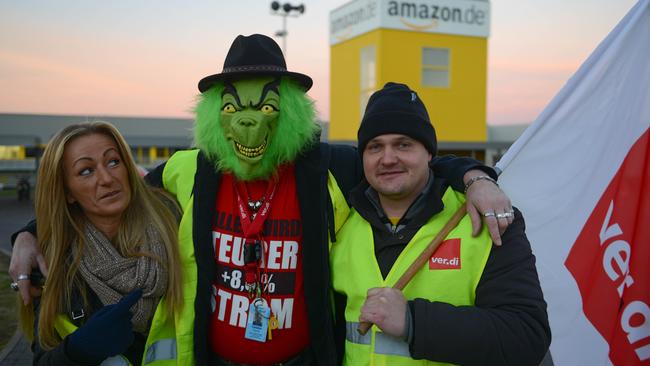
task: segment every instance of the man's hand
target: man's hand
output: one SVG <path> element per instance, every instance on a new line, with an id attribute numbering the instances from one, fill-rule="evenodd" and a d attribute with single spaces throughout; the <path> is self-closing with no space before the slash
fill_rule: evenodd
<path id="1" fill-rule="evenodd" d="M 38 268 L 46 278 L 48 273 L 47 265 L 44 258 L 38 249 L 37 239 L 31 234 L 27 232 L 21 232 L 16 238 L 13 249 L 8 272 L 13 280 L 18 283 L 20 294 L 25 305 L 29 305 L 33 297 L 41 296 L 41 288 L 32 286 L 30 279 L 23 279 L 16 281 L 19 275 L 25 275 L 29 276 L 32 272 L 32 268 Z"/>
<path id="2" fill-rule="evenodd" d="M 407 302 L 400 290 L 389 288 L 373 288 L 368 290 L 367 297 L 361 309 L 359 320 L 361 322 L 370 322 L 376 324 L 383 332 L 396 337 L 403 337 L 406 329 L 405 319 Z"/>
<path id="3" fill-rule="evenodd" d="M 494 183 L 488 180 L 475 180 L 466 192 L 467 210 L 472 222 L 473 234 L 475 237 L 480 232 L 481 226 L 481 218 L 485 222 L 495 245 L 501 245 L 501 235 L 512 222 L 514 217 L 511 201 L 500 188 Z M 473 178 L 477 176 L 485 176 L 486 174 L 479 170 L 470 170 L 464 176 L 465 185 Z M 497 218 L 497 215 L 504 216 L 508 217 L 501 217 Z"/>

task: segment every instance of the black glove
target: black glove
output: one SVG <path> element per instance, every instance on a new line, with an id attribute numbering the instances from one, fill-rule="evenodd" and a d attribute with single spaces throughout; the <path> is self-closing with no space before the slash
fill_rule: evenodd
<path id="1" fill-rule="evenodd" d="M 138 289 L 123 297 L 118 303 L 105 306 L 98 311 L 82 326 L 68 336 L 65 350 L 70 358 L 83 364 L 98 364 L 105 359 L 125 352 L 134 340 L 133 329 L 131 321 L 132 315 L 129 310 L 142 296 L 142 290 Z"/>

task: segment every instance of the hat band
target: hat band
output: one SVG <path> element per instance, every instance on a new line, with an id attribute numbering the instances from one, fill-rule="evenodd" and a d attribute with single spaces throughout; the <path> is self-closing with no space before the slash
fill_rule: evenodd
<path id="1" fill-rule="evenodd" d="M 275 71 L 286 72 L 286 68 L 280 66 L 272 65 L 246 65 L 244 66 L 240 66 L 224 67 L 222 73 L 244 72 L 255 71 Z"/>

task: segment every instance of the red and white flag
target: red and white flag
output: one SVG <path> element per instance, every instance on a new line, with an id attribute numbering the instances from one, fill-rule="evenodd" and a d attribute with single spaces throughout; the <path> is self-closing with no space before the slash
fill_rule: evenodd
<path id="1" fill-rule="evenodd" d="M 592 54 L 535 121 L 513 145 L 496 166 L 503 171 L 499 183 L 525 215 L 528 236 L 537 258 L 537 265 L 548 308 L 553 337 L 551 355 L 556 365 L 650 365 L 650 0 L 640 0 Z"/>

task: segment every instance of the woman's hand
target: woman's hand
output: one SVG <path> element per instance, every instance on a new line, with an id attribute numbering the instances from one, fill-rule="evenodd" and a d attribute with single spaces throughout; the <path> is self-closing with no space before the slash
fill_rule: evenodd
<path id="1" fill-rule="evenodd" d="M 124 353 L 134 341 L 133 329 L 131 321 L 132 315 L 129 310 L 142 297 L 142 290 L 138 289 L 125 296 L 118 303 L 105 306 L 98 311 L 82 326 L 67 337 L 66 352 L 70 358 L 81 363 L 98 363 L 107 358 Z"/>

